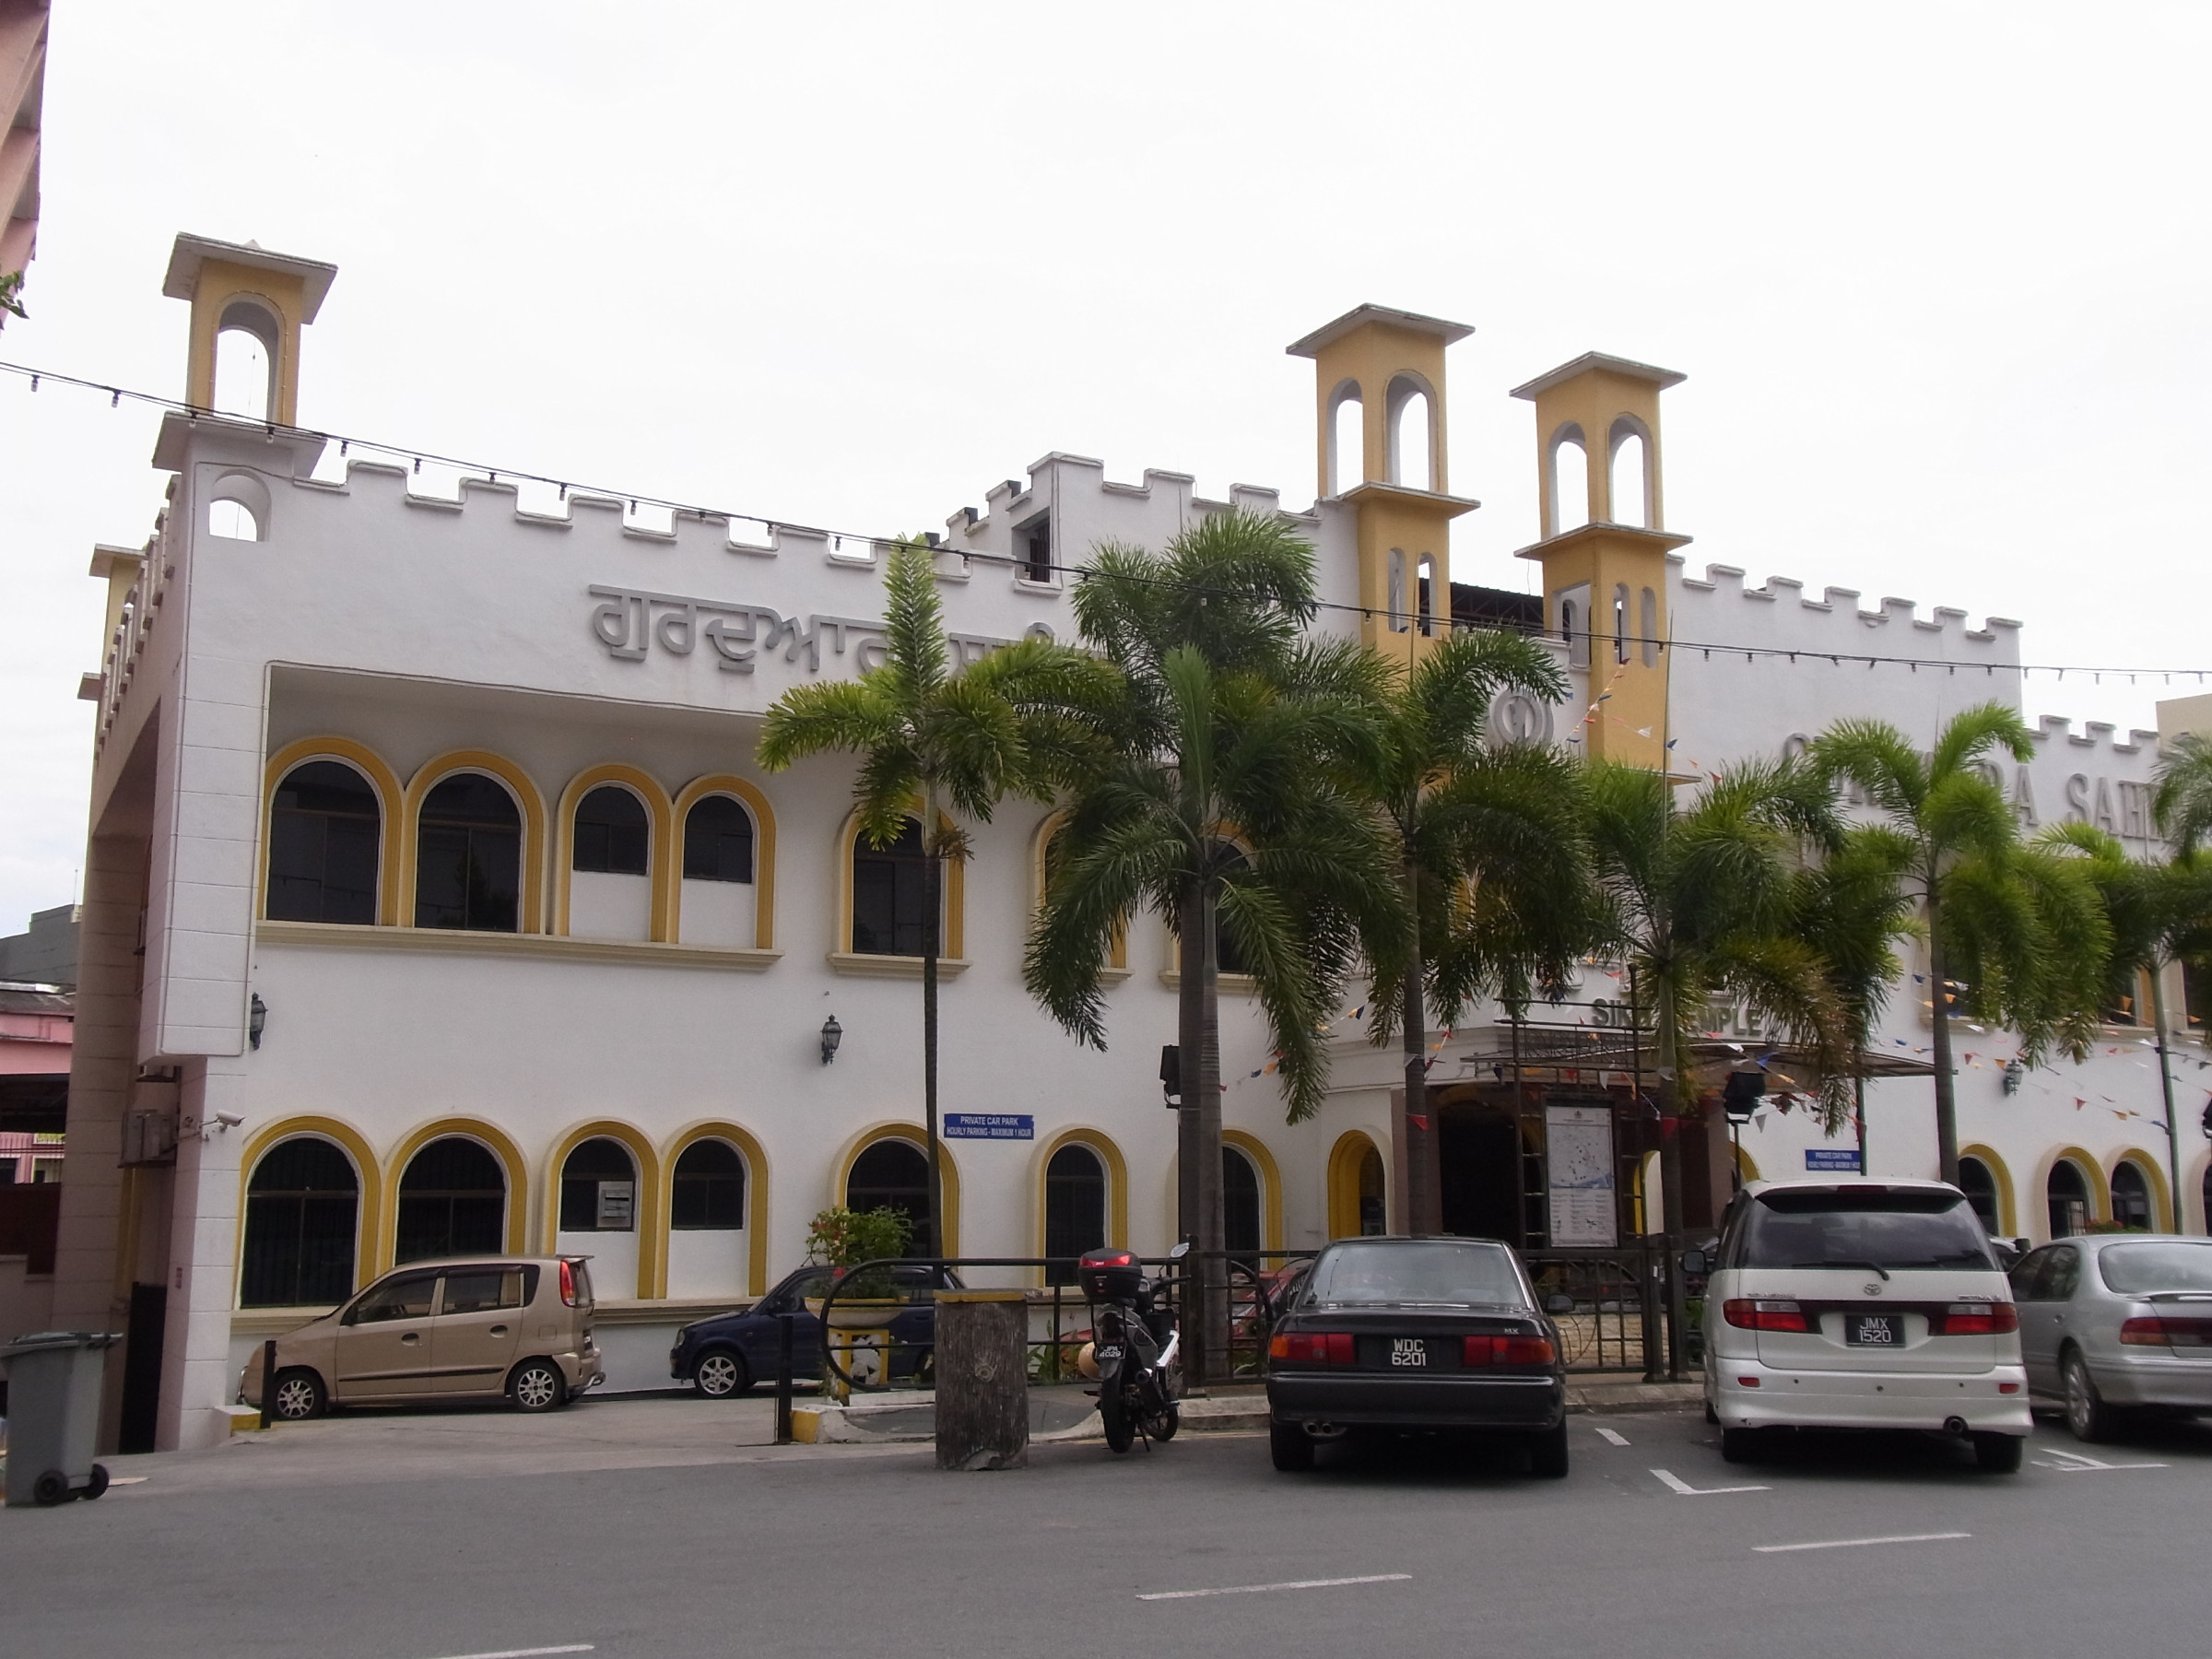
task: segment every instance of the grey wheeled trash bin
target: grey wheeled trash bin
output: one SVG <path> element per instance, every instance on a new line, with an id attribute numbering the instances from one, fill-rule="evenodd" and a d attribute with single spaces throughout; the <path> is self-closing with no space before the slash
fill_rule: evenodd
<path id="1" fill-rule="evenodd" d="M 100 1414 L 106 1348 L 122 1340 L 118 1335 L 77 1332 L 43 1332 L 25 1335 L 0 1348 L 8 1381 L 8 1446 L 5 1499 L 9 1506 L 58 1504 L 76 1496 L 95 1500 L 107 1488 L 108 1470 L 93 1461 Z"/>

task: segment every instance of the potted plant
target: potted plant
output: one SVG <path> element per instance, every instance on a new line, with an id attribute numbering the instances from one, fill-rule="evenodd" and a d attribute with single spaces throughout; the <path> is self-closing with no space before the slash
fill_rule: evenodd
<path id="1" fill-rule="evenodd" d="M 818 1319 L 824 1319 L 829 1344 L 853 1383 L 865 1388 L 880 1387 L 887 1380 L 884 1365 L 888 1326 L 906 1305 L 888 1270 L 878 1267 L 853 1277 L 851 1270 L 867 1262 L 903 1255 L 909 1248 L 913 1227 L 904 1213 L 887 1206 L 864 1212 L 835 1206 L 818 1213 L 808 1226 L 808 1261 L 830 1265 L 839 1273 L 835 1304 L 825 1298 L 807 1298 L 806 1305 Z M 822 1382 L 824 1395 L 842 1401 L 850 1394 L 833 1368 L 825 1368 Z"/>

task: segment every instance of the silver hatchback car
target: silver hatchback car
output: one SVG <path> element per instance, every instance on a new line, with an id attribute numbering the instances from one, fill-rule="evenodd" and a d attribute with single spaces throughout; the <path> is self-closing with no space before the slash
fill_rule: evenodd
<path id="1" fill-rule="evenodd" d="M 2063 1404 L 2069 1428 L 2078 1439 L 2094 1442 L 2116 1431 L 2131 1411 L 2212 1412 L 2212 1239 L 2135 1234 L 2075 1236 L 2035 1250 L 2014 1265 L 2009 1276 L 2018 1312 L 2023 1358 L 2031 1395 Z"/>

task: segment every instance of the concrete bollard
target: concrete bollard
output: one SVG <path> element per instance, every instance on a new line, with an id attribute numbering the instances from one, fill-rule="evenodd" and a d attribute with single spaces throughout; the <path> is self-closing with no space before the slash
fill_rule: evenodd
<path id="1" fill-rule="evenodd" d="M 1029 1436 L 1026 1299 L 1020 1290 L 938 1290 L 935 1298 L 935 1427 L 937 1467 L 949 1470 L 982 1471 L 1026 1467 Z"/>

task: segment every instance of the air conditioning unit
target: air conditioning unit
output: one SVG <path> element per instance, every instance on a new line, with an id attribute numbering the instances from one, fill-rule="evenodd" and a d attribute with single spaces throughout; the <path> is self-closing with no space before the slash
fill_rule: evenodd
<path id="1" fill-rule="evenodd" d="M 133 1083 L 128 1103 L 122 1117 L 120 1167 L 164 1166 L 175 1163 L 179 1124 L 179 1085 L 173 1080 L 141 1079 Z"/>

